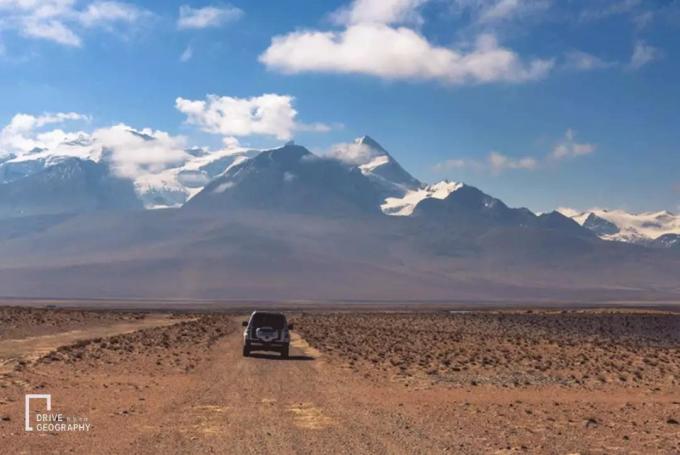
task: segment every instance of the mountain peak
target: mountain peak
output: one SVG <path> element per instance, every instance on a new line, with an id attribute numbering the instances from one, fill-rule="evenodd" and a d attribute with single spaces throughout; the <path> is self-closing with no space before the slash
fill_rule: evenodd
<path id="1" fill-rule="evenodd" d="M 313 157 L 314 155 L 309 150 L 302 146 L 289 143 L 279 148 L 264 151 L 255 156 L 253 159 L 257 163 L 261 163 L 265 161 L 272 161 L 278 163 L 286 163 L 286 165 L 290 165 L 291 163 L 295 163 L 307 156 Z"/>
<path id="2" fill-rule="evenodd" d="M 365 135 L 356 139 L 355 138 L 355 143 L 359 144 L 364 145 L 377 150 L 385 154 L 389 155 L 387 151 L 375 140 L 371 136 Z"/>
<path id="3" fill-rule="evenodd" d="M 225 173 L 211 182 L 184 206 L 188 208 L 208 210 L 272 209 L 280 212 L 328 214 L 378 214 L 380 196 L 370 180 L 355 167 L 348 166 L 335 160 L 321 159 L 302 146 L 289 144 L 279 148 L 265 151 L 228 169 Z"/>
<path id="4" fill-rule="evenodd" d="M 370 178 L 383 187 L 384 195 L 390 197 L 400 197 L 405 195 L 407 191 L 419 188 L 422 184 L 405 170 L 401 166 L 378 142 L 367 134 L 354 140 L 354 144 L 343 144 L 330 155 L 344 162 L 358 167 L 362 173 Z"/>

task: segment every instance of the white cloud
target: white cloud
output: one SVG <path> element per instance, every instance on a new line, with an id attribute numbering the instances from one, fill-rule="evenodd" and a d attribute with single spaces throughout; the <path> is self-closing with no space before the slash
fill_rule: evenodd
<path id="1" fill-rule="evenodd" d="M 552 6 L 552 0 L 453 0 L 452 3 L 456 12 L 469 18 L 472 24 L 485 27 L 496 26 L 515 20 L 523 19 L 546 11 Z"/>
<path id="2" fill-rule="evenodd" d="M 491 151 L 484 160 L 468 159 L 451 159 L 435 164 L 432 169 L 438 172 L 446 172 L 468 168 L 476 171 L 489 172 L 493 174 L 499 174 L 508 170 L 533 170 L 538 169 L 540 165 L 539 160 L 532 157 L 524 156 L 525 157 L 514 158 L 496 151 Z"/>
<path id="3" fill-rule="evenodd" d="M 26 18 L 23 22 L 21 31 L 24 36 L 52 41 L 63 45 L 77 47 L 81 47 L 81 38 L 62 22 L 57 20 L 38 20 L 34 18 Z"/>
<path id="4" fill-rule="evenodd" d="M 518 169 L 533 170 L 538 167 L 538 162 L 536 159 L 529 157 L 524 157 L 516 159 L 507 156 L 498 152 L 494 151 L 488 155 L 487 162 L 492 172 L 499 173 L 509 169 Z"/>
<path id="5" fill-rule="evenodd" d="M 184 63 L 184 62 L 188 62 L 193 56 L 193 50 L 192 46 L 188 45 L 184 50 L 180 56 L 180 61 Z"/>
<path id="6" fill-rule="evenodd" d="M 149 13 L 131 4 L 114 1 L 95 1 L 87 6 L 79 15 L 79 22 L 88 27 L 95 27 L 102 24 L 108 25 L 115 23 L 132 23 L 137 21 L 144 17 L 149 15 Z"/>
<path id="7" fill-rule="evenodd" d="M 424 20 L 419 10 L 427 3 L 433 3 L 433 0 L 354 0 L 351 4 L 333 13 L 332 18 L 338 23 L 347 25 L 364 23 L 395 24 L 422 24 Z M 451 0 L 447 1 L 459 12 L 466 14 L 475 24 L 492 24 L 521 18 L 545 11 L 551 6 L 553 0 Z"/>
<path id="8" fill-rule="evenodd" d="M 33 150 L 53 147 L 64 139 L 65 134 L 50 135 L 40 132 L 42 127 L 52 124 L 57 124 L 69 121 L 79 121 L 88 120 L 87 116 L 81 114 L 70 112 L 72 113 L 53 113 L 36 116 L 25 114 L 16 114 L 5 127 L 0 130 L 0 156 L 15 155 L 19 155 L 30 152 Z M 54 130 L 58 133 L 62 130 Z"/>
<path id="9" fill-rule="evenodd" d="M 109 162 L 111 169 L 118 175 L 134 179 L 143 174 L 156 174 L 170 167 L 177 167 L 192 157 L 185 151 L 187 147 L 186 139 L 182 136 L 173 136 L 165 132 L 146 128 L 138 130 L 124 124 L 119 124 L 111 127 L 98 129 L 92 133 L 91 138 L 94 146 L 101 149 L 102 159 Z"/>
<path id="10" fill-rule="evenodd" d="M 443 47 L 434 46 L 414 30 L 405 27 L 393 28 L 387 25 L 364 23 L 350 26 L 341 32 L 300 31 L 274 37 L 270 46 L 260 57 L 260 61 L 270 69 L 288 73 L 316 72 L 355 73 L 390 79 L 436 80 L 449 84 L 505 82 L 518 82 L 539 79 L 545 76 L 553 66 L 553 61 L 536 59 L 525 63 L 515 52 L 499 46 L 495 38 L 487 34 L 480 36 L 471 50 L 455 50 Z"/>
<path id="11" fill-rule="evenodd" d="M 589 143 L 578 143 L 575 139 L 575 133 L 572 129 L 568 129 L 565 134 L 563 139 L 554 147 L 550 156 L 554 159 L 560 160 L 561 159 L 581 156 L 591 154 L 596 150 L 596 145 Z"/>
<path id="12" fill-rule="evenodd" d="M 447 172 L 452 170 L 456 170 L 464 168 L 468 166 L 468 161 L 461 159 L 449 159 L 434 165 L 433 168 L 436 172 Z"/>
<path id="13" fill-rule="evenodd" d="M 650 25 L 654 21 L 656 14 L 652 11 L 645 11 L 638 14 L 633 17 L 633 21 L 635 25 L 638 29 L 643 29 Z"/>
<path id="14" fill-rule="evenodd" d="M 564 65 L 566 68 L 578 71 L 588 71 L 608 68 L 616 65 L 616 63 L 607 61 L 588 53 L 582 51 L 574 50 L 566 53 Z"/>
<path id="15" fill-rule="evenodd" d="M 479 21 L 483 23 L 491 23 L 509 20 L 524 16 L 548 9 L 551 3 L 549 0 L 499 0 L 492 2 L 485 2 L 480 12 Z"/>
<path id="16" fill-rule="evenodd" d="M 213 27 L 218 27 L 230 22 L 236 21 L 243 15 L 243 11 L 236 7 L 230 5 L 218 6 L 208 6 L 200 8 L 193 8 L 188 5 L 181 5 L 179 11 L 179 16 L 177 26 L 180 30 L 189 29 L 201 29 Z"/>
<path id="17" fill-rule="evenodd" d="M 596 149 L 596 145 L 589 143 L 580 143 L 575 140 L 575 131 L 568 129 L 563 138 L 559 140 L 550 153 L 541 157 L 523 156 L 515 158 L 493 150 L 483 159 L 451 159 L 435 164 L 432 169 L 437 172 L 447 172 L 462 169 L 471 169 L 476 171 L 489 172 L 493 174 L 499 174 L 508 170 L 523 170 L 532 171 L 540 169 L 549 164 L 568 158 L 573 158 L 587 155 L 593 153 Z"/>
<path id="18" fill-rule="evenodd" d="M 342 8 L 333 14 L 333 18 L 337 23 L 346 24 L 374 23 L 385 24 L 408 23 L 418 23 L 422 22 L 422 17 L 418 14 L 418 9 L 429 0 L 354 0 L 348 7 Z"/>
<path id="19" fill-rule="evenodd" d="M 273 94 L 266 94 L 261 96 L 249 98 L 239 98 L 223 96 L 209 95 L 205 101 L 195 101 L 177 97 L 176 108 L 187 116 L 187 122 L 200 127 L 204 131 L 225 136 L 247 136 L 257 134 L 274 136 L 279 139 L 286 140 L 291 139 L 297 112 L 292 106 L 293 98 L 289 96 Z"/>
<path id="20" fill-rule="evenodd" d="M 205 132 L 222 135 L 228 138 L 255 135 L 264 135 L 273 136 L 281 140 L 290 140 L 295 130 L 316 131 L 328 131 L 330 127 L 320 123 L 310 124 L 297 123 L 296 118 L 298 113 L 293 106 L 294 98 L 287 95 L 265 94 L 260 96 L 248 98 L 208 95 L 206 100 L 190 100 L 179 97 L 176 101 L 176 108 L 187 116 L 187 122 L 198 127 Z"/>
<path id="21" fill-rule="evenodd" d="M 326 155 L 329 157 L 351 165 L 359 166 L 367 164 L 381 154 L 378 150 L 365 144 L 358 142 L 351 143 L 335 144 Z"/>
<path id="22" fill-rule="evenodd" d="M 652 46 L 648 45 L 641 41 L 639 41 L 635 44 L 634 48 L 629 65 L 630 69 L 638 69 L 644 66 L 661 57 L 661 52 L 656 48 Z"/>
<path id="23" fill-rule="evenodd" d="M 592 2 L 587 2 L 588 6 L 581 11 L 579 18 L 582 21 L 594 21 L 604 19 L 614 15 L 628 14 L 637 10 L 642 3 L 641 0 L 618 0 L 608 1 Z"/>
<path id="24" fill-rule="evenodd" d="M 113 32 L 116 25 L 137 23 L 142 17 L 149 16 L 149 12 L 129 3 L 113 1 L 89 1 L 79 9 L 76 0 L 0 0 L 0 28 L 13 29 L 25 37 L 48 40 L 65 46 L 78 47 L 82 45 L 81 28 L 92 29 L 99 28 Z"/>
<path id="25" fill-rule="evenodd" d="M 341 123 L 335 123 L 331 125 L 324 123 L 320 122 L 306 123 L 299 123 L 299 122 L 295 124 L 295 131 L 305 132 L 309 132 L 322 133 L 329 132 L 336 129 L 341 129 L 345 126 Z"/>
<path id="26" fill-rule="evenodd" d="M 13 117 L 8 125 L 3 128 L 2 132 L 10 132 L 14 133 L 21 132 L 28 132 L 46 125 L 65 122 L 71 120 L 86 120 L 88 117 L 82 114 L 71 112 L 69 113 L 48 113 L 37 116 L 26 114 L 17 114 Z"/>

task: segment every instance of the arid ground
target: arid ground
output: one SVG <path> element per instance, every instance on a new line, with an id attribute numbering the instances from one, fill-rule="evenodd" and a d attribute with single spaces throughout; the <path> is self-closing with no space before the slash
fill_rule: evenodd
<path id="1" fill-rule="evenodd" d="M 305 311 L 288 313 L 295 326 L 291 359 L 282 361 L 277 354 L 256 354 L 245 359 L 241 353 L 241 323 L 246 313 L 175 313 L 0 307 L 0 453 L 53 453 L 417 453 L 680 454 L 680 313 L 645 310 L 543 310 L 391 312 Z M 24 396 L 29 393 L 51 395 L 52 411 L 80 424 L 89 423 L 89 432 L 24 431 Z M 44 401 L 34 401 L 29 416 L 35 428 L 39 414 L 46 414 Z"/>

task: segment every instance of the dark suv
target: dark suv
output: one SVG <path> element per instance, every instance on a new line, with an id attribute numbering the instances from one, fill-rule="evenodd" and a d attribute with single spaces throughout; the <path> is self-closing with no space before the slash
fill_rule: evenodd
<path id="1" fill-rule="evenodd" d="M 293 325 L 287 323 L 286 317 L 280 313 L 255 311 L 251 315 L 249 321 L 243 321 L 244 333 L 243 356 L 249 356 L 251 351 L 272 351 L 279 352 L 283 358 L 288 358 L 290 341 L 289 330 L 293 330 Z"/>

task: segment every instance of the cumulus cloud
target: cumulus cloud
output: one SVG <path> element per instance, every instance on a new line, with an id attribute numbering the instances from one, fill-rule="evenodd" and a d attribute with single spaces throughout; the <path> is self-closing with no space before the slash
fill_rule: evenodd
<path id="1" fill-rule="evenodd" d="M 187 116 L 187 123 L 197 126 L 203 131 L 214 134 L 219 134 L 234 141 L 230 138 L 254 135 L 273 136 L 280 140 L 288 140 L 292 138 L 294 131 L 304 130 L 309 131 L 328 131 L 330 127 L 322 123 L 308 124 L 298 123 L 296 119 L 298 113 L 293 106 L 294 99 L 291 95 L 265 94 L 249 98 L 241 98 L 225 96 L 208 95 L 205 100 L 189 100 L 180 97 L 176 99 L 176 108 Z"/>
<path id="2" fill-rule="evenodd" d="M 656 48 L 645 43 L 639 40 L 635 45 L 633 51 L 629 65 L 630 68 L 635 70 L 640 68 L 644 66 L 661 57 L 661 52 Z"/>
<path id="3" fill-rule="evenodd" d="M 191 155 L 186 152 L 187 145 L 185 136 L 173 136 L 166 132 L 146 128 L 137 130 L 123 123 L 109 127 L 95 130 L 91 136 L 93 146 L 101 150 L 102 159 L 108 162 L 112 170 L 118 175 L 133 179 L 141 175 L 158 173 L 170 167 L 176 167 L 190 159 Z"/>
<path id="4" fill-rule="evenodd" d="M 208 6 L 200 8 L 194 8 L 188 5 L 181 5 L 179 11 L 179 17 L 177 22 L 177 26 L 179 30 L 194 29 L 201 29 L 215 27 L 219 27 L 227 23 L 235 21 L 242 17 L 243 13 L 241 9 L 230 5 L 214 6 Z"/>
<path id="5" fill-rule="evenodd" d="M 568 129 L 565 134 L 564 137 L 552 150 L 551 157 L 558 160 L 568 158 L 581 156 L 591 154 L 596 150 L 596 145 L 589 143 L 580 143 L 575 140 L 575 133 L 572 129 Z"/>
<path id="6" fill-rule="evenodd" d="M 144 17 L 149 16 L 149 12 L 129 3 L 114 1 L 90 1 L 79 8 L 74 0 L 0 0 L 0 28 L 11 29 L 15 30 L 25 37 L 48 40 L 66 46 L 78 47 L 82 45 L 82 38 L 81 33 L 83 29 L 98 29 L 114 31 L 116 26 L 135 23 Z"/>
<path id="7" fill-rule="evenodd" d="M 443 47 L 434 46 L 414 30 L 405 27 L 393 28 L 387 25 L 365 23 L 350 26 L 341 32 L 301 31 L 274 37 L 270 46 L 260 57 L 260 61 L 270 69 L 288 73 L 315 72 L 356 73 L 388 79 L 407 79 L 436 80 L 451 84 L 506 82 L 518 82 L 539 79 L 545 76 L 553 66 L 553 61 L 539 59 L 525 62 L 514 52 L 500 46 L 492 35 L 481 35 L 471 50 L 455 50 Z"/>
<path id="8" fill-rule="evenodd" d="M 36 150 L 52 147 L 64 140 L 67 135 L 60 130 L 56 130 L 50 134 L 39 131 L 44 127 L 51 124 L 57 124 L 71 121 L 88 120 L 89 118 L 82 114 L 71 112 L 69 113 L 48 113 L 37 116 L 22 113 L 14 115 L 9 123 L 0 130 L 0 156 L 19 155 Z"/>
<path id="9" fill-rule="evenodd" d="M 268 69 L 290 74 L 309 72 L 360 74 L 386 79 L 436 80 L 448 84 L 507 82 L 520 82 L 542 78 L 550 71 L 554 64 L 552 60 L 534 59 L 526 61 L 515 52 L 500 45 L 493 34 L 485 33 L 478 35 L 472 45 L 468 43 L 455 47 L 445 47 L 434 44 L 412 26 L 423 24 L 420 8 L 430 0 L 356 0 L 332 14 L 335 23 L 343 26 L 342 30 L 300 30 L 273 37 L 269 47 L 258 58 Z"/>

